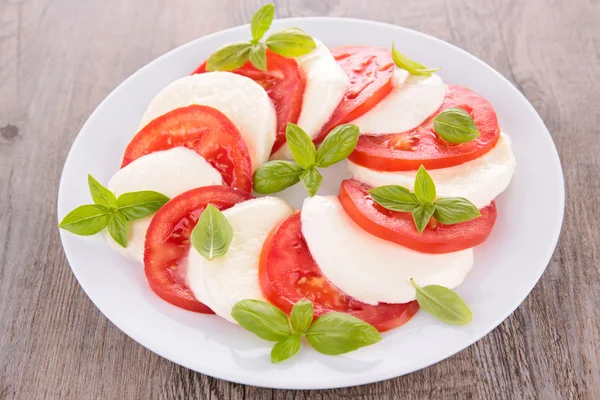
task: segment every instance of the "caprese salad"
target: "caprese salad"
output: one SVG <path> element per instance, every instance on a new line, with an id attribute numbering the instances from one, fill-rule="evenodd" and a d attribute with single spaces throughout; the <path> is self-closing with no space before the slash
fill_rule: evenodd
<path id="1" fill-rule="evenodd" d="M 105 187 L 91 176 L 87 177 L 93 204 L 80 206 L 64 217 L 59 227 L 79 235 L 103 234 L 111 248 L 142 265 L 150 288 L 166 302 L 193 312 L 214 314 L 275 344 L 270 354 L 273 362 L 283 361 L 299 351 L 302 335 L 313 348 L 324 354 L 342 354 L 380 341 L 380 333 L 405 324 L 420 308 L 444 322 L 458 325 L 470 322 L 473 313 L 453 289 L 465 280 L 474 263 L 473 248 L 486 240 L 498 216 L 494 199 L 508 187 L 516 167 L 509 136 L 501 131 L 495 111 L 487 100 L 465 87 L 444 83 L 435 68 L 429 68 L 401 54 L 395 47 L 344 46 L 331 49 L 296 27 L 266 35 L 274 16 L 274 5 L 265 5 L 251 18 L 249 41 L 227 44 L 217 50 L 191 74 L 170 84 L 154 97 L 141 119 L 140 126 L 124 152 L 122 165 Z M 339 162 L 346 162 L 350 178 L 342 181 L 337 196 L 316 195 L 323 179 L 319 171 Z M 309 194 L 300 210 L 293 210 L 284 200 L 270 195 L 300 182 Z"/>

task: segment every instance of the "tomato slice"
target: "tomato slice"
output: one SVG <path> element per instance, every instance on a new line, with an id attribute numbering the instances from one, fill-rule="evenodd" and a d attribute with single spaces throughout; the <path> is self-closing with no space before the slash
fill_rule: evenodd
<path id="1" fill-rule="evenodd" d="M 386 209 L 374 202 L 368 192 L 372 187 L 356 180 L 344 180 L 340 188 L 339 199 L 347 215 L 359 226 L 373 235 L 420 252 L 429 253 L 447 253 L 472 248 L 484 242 L 489 235 L 495 223 L 497 214 L 496 207 L 494 202 L 480 210 L 481 216 L 470 221 L 452 225 L 444 225 L 432 219 L 423 232 L 419 233 L 416 228 L 411 212 L 397 212 Z"/>
<path id="2" fill-rule="evenodd" d="M 316 317 L 331 311 L 348 313 L 371 324 L 380 331 L 390 330 L 407 322 L 417 311 L 419 307 L 416 301 L 404 304 L 390 304 L 380 303 L 375 306 L 362 303 L 343 293 L 326 280 L 311 255 L 301 231 L 300 213 L 296 213 L 285 220 L 272 230 L 264 243 L 261 255 L 259 270 L 259 278 L 261 289 L 265 298 L 285 312 L 290 314 L 293 304 L 300 300 L 306 298 L 313 302 Z"/>
<path id="3" fill-rule="evenodd" d="M 221 112 L 211 107 L 199 105 L 191 105 L 173 110 L 153 120 L 136 134 L 126 149 L 122 164 L 122 168 L 138 158 L 153 152 L 183 146 L 195 151 L 202 156 L 216 169 L 220 172 L 226 184 L 247 192 L 252 191 L 252 170 L 250 156 L 245 142 L 234 124 Z"/>
<path id="4" fill-rule="evenodd" d="M 297 123 L 300 114 L 306 83 L 306 78 L 304 72 L 293 58 L 286 58 L 267 49 L 267 71 L 262 71 L 257 69 L 249 61 L 238 69 L 231 71 L 231 72 L 245 76 L 255 81 L 263 87 L 273 102 L 277 116 L 277 135 L 271 154 L 275 153 L 286 141 L 285 131 L 288 122 Z M 206 61 L 193 72 L 193 74 L 206 72 Z"/>
<path id="5" fill-rule="evenodd" d="M 387 171 L 416 170 L 422 165 L 427 169 L 445 168 L 458 165 L 477 158 L 486 153 L 493 148 L 499 138 L 500 130 L 496 114 L 492 106 L 486 99 L 466 88 L 455 85 L 448 85 L 448 91 L 440 109 L 418 127 L 410 131 L 396 134 L 376 135 L 361 134 L 354 151 L 349 158 L 353 162 L 374 170 Z M 453 107 L 458 107 L 463 109 L 471 115 L 481 135 L 472 141 L 460 144 L 452 144 L 445 141 L 436 134 L 433 127 L 433 120 L 441 111 Z"/>
<path id="6" fill-rule="evenodd" d="M 144 258 L 145 274 L 148 282 L 153 291 L 161 298 L 174 305 L 187 310 L 203 313 L 213 313 L 208 307 L 196 300 L 190 289 L 185 285 L 185 263 L 190 247 L 190 235 L 201 213 L 209 203 L 221 210 L 229 208 L 235 204 L 252 198 L 251 194 L 225 186 L 207 186 L 188 191 L 172 199 L 161 208 L 153 217 L 146 234 Z"/>
<path id="7" fill-rule="evenodd" d="M 328 121 L 322 128 L 318 135 L 312 140 L 316 143 L 320 143 L 335 126 L 352 121 L 364 114 L 381 101 L 393 88 L 393 79 L 394 65 L 390 50 L 385 48 L 360 46 L 342 46 L 331 50 L 332 54 L 349 78 L 350 85 L 344 97 Z"/>

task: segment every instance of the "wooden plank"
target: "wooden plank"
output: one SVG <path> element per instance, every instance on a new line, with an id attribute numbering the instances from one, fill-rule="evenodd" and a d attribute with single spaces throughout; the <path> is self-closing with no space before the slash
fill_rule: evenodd
<path id="1" fill-rule="evenodd" d="M 545 275 L 521 307 L 496 330 L 468 349 L 436 365 L 410 375 L 370 385 L 329 391 L 280 391 L 233 384 L 198 374 L 158 357 L 131 340 L 106 320 L 83 293 L 66 263 L 55 226 L 56 193 L 61 170 L 71 142 L 92 110 L 116 85 L 148 61 L 177 46 L 202 35 L 247 22 L 262 1 L 208 0 L 134 0 L 126 1 L 62 0 L 0 0 L 0 244 L 0 399 L 35 399 L 39 398 L 92 399 L 102 398 L 289 399 L 375 398 L 382 399 L 491 398 L 600 399 L 600 275 L 599 250 L 600 140 L 599 86 L 600 10 L 593 1 L 523 0 L 423 0 L 415 2 L 388 0 L 358 1 L 276 0 L 279 17 L 325 15 L 372 19 L 401 25 L 440 37 L 470 51 L 504 74 L 529 98 L 547 124 L 558 147 L 565 172 L 568 199 L 561 242 Z"/>

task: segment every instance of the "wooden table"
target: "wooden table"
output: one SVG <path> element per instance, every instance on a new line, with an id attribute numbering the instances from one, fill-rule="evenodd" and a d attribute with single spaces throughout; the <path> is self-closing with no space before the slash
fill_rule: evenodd
<path id="1" fill-rule="evenodd" d="M 455 44 L 484 60 L 514 83 L 534 105 L 546 123 L 559 150 L 566 178 L 567 204 L 562 238 L 549 266 L 538 285 L 517 311 L 488 336 L 446 361 L 407 376 L 370 385 L 338 390 L 309 392 L 269 390 L 228 383 L 187 370 L 148 351 L 118 330 L 99 312 L 79 287 L 64 257 L 56 226 L 56 201 L 59 178 L 69 147 L 85 120 L 104 97 L 124 79 L 152 59 L 192 39 L 246 22 L 263 1 L 210 0 L 0 0 L 0 399 L 251 398 L 398 398 L 408 399 L 463 398 L 539 399 L 600 398 L 600 231 L 598 221 L 600 213 L 600 84 L 600 4 L 594 0 L 464 0 L 276 1 L 278 17 L 326 15 L 364 18 L 392 23 L 419 30 Z"/>

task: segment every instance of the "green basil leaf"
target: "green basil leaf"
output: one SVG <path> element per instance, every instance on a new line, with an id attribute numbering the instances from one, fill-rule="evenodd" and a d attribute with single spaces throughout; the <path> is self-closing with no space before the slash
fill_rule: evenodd
<path id="1" fill-rule="evenodd" d="M 278 363 L 290 358 L 298 352 L 300 348 L 301 343 L 301 339 L 299 335 L 291 335 L 286 338 L 281 340 L 276 343 L 271 352 L 271 363 Z"/>
<path id="2" fill-rule="evenodd" d="M 263 194 L 275 193 L 283 190 L 298 183 L 300 179 L 300 176 L 305 170 L 299 165 L 293 162 L 287 161 L 271 161 L 264 164 L 254 172 L 253 179 L 253 187 L 256 192 Z"/>
<path id="3" fill-rule="evenodd" d="M 273 34 L 266 39 L 266 46 L 272 51 L 285 57 L 298 57 L 310 53 L 316 48 L 316 44 L 312 37 L 299 28 L 287 28 Z"/>
<path id="4" fill-rule="evenodd" d="M 141 191 L 137 192 L 131 192 L 120 195 L 116 202 L 117 210 L 121 213 L 130 221 L 139 219 L 153 214 L 165 204 L 169 201 L 169 198 L 160 193 L 153 191 Z"/>
<path id="5" fill-rule="evenodd" d="M 427 68 L 423 65 L 407 57 L 396 50 L 393 42 L 392 49 L 392 57 L 395 64 L 397 66 L 408 71 L 410 74 L 414 75 L 429 76 L 433 73 L 441 69 L 442 68 Z"/>
<path id="6" fill-rule="evenodd" d="M 462 325 L 467 324 L 472 321 L 472 312 L 460 296 L 452 290 L 442 286 L 436 285 L 432 285 L 421 287 L 411 278 L 411 283 L 415 288 L 417 301 L 421 309 L 426 312 L 431 314 L 440 320 L 446 323 L 456 325 Z"/>
<path id="7" fill-rule="evenodd" d="M 274 17 L 275 10 L 275 6 L 272 4 L 267 4 L 257 10 L 253 16 L 251 20 L 251 31 L 253 40 L 257 42 L 261 40 L 265 32 L 270 28 L 272 21 Z"/>
<path id="8" fill-rule="evenodd" d="M 314 313 L 313 303 L 309 300 L 304 299 L 299 301 L 294 305 L 290 314 L 290 322 L 293 329 L 295 333 L 300 334 L 304 333 L 308 328 L 311 324 L 313 319 Z"/>
<path id="9" fill-rule="evenodd" d="M 469 113 L 460 108 L 448 108 L 437 115 L 433 120 L 434 130 L 441 138 L 450 143 L 457 144 L 468 142 L 473 140 L 480 136 L 480 133 L 473 119 Z"/>
<path id="10" fill-rule="evenodd" d="M 429 222 L 431 217 L 434 213 L 436 206 L 430 203 L 425 203 L 427 204 L 422 204 L 416 208 L 412 210 L 412 216 L 418 231 L 421 234 Z"/>
<path id="11" fill-rule="evenodd" d="M 349 124 L 342 124 L 333 129 L 326 137 L 317 150 L 317 158 L 316 162 L 317 166 L 323 168 L 328 167 L 345 159 L 351 154 L 355 147 L 360 133 L 357 125 Z"/>
<path id="12" fill-rule="evenodd" d="M 322 182 L 322 176 L 319 171 L 315 168 L 311 168 L 304 171 L 300 176 L 300 180 L 302 184 L 309 193 L 310 197 L 312 197 L 316 194 L 320 187 Z"/>
<path id="13" fill-rule="evenodd" d="M 415 179 L 414 188 L 414 193 L 419 201 L 423 204 L 424 203 L 430 203 L 434 201 L 436 197 L 436 188 L 434 183 L 432 179 L 428 173 L 422 164 L 417 172 Z"/>
<path id="14" fill-rule="evenodd" d="M 436 209 L 434 213 L 434 218 L 442 224 L 455 224 L 471 220 L 481 216 L 479 209 L 467 199 L 460 197 L 456 197 L 452 198 L 441 198 L 434 202 Z"/>
<path id="15" fill-rule="evenodd" d="M 269 341 L 279 341 L 288 337 L 292 334 L 287 317 L 280 309 L 266 302 L 257 300 L 241 300 L 233 306 L 231 315 L 242 327 L 262 338 Z"/>
<path id="16" fill-rule="evenodd" d="M 387 209 L 394 211 L 406 212 L 410 212 L 419 206 L 420 203 L 416 196 L 406 188 L 398 185 L 387 185 L 385 186 L 381 186 L 370 190 L 369 193 L 374 200 L 380 205 Z"/>
<path id="17" fill-rule="evenodd" d="M 208 204 L 200 216 L 196 225 L 192 231 L 190 238 L 192 245 L 197 252 L 209 261 L 225 255 L 231 243 L 233 236 L 233 230 L 229 222 L 219 209 L 212 204 Z"/>
<path id="18" fill-rule="evenodd" d="M 254 45 L 253 45 L 250 51 L 249 56 L 249 60 L 254 67 L 260 70 L 265 71 L 267 68 L 266 47 L 264 43 L 260 42 Z"/>
<path id="19" fill-rule="evenodd" d="M 118 211 L 114 211 L 110 216 L 108 224 L 108 231 L 111 237 L 123 248 L 127 247 L 128 241 L 128 224 L 127 217 L 123 214 Z"/>
<path id="20" fill-rule="evenodd" d="M 218 49 L 208 58 L 206 68 L 207 71 L 230 71 L 239 68 L 246 63 L 249 59 L 252 44 L 248 42 L 239 42 L 226 45 Z"/>
<path id="21" fill-rule="evenodd" d="M 116 196 L 112 192 L 102 185 L 95 179 L 90 175 L 88 173 L 88 184 L 91 196 L 95 204 L 104 206 L 109 207 L 114 207 L 116 204 Z"/>
<path id="22" fill-rule="evenodd" d="M 85 205 L 78 207 L 66 215 L 60 223 L 58 227 L 75 234 L 87 236 L 96 234 L 103 230 L 107 225 L 111 211 L 108 207 L 94 204 L 95 205 Z"/>
<path id="23" fill-rule="evenodd" d="M 373 326 L 359 319 L 347 314 L 335 312 L 330 312 L 318 318 L 306 332 L 306 337 L 310 345 L 316 350 L 324 354 L 333 355 L 343 354 L 375 343 L 381 340 L 381 335 Z"/>
<path id="24" fill-rule="evenodd" d="M 306 132 L 298 126 L 292 123 L 288 123 L 286 129 L 286 139 L 294 159 L 298 164 L 304 168 L 310 168 L 315 165 L 317 151 L 314 144 Z"/>

